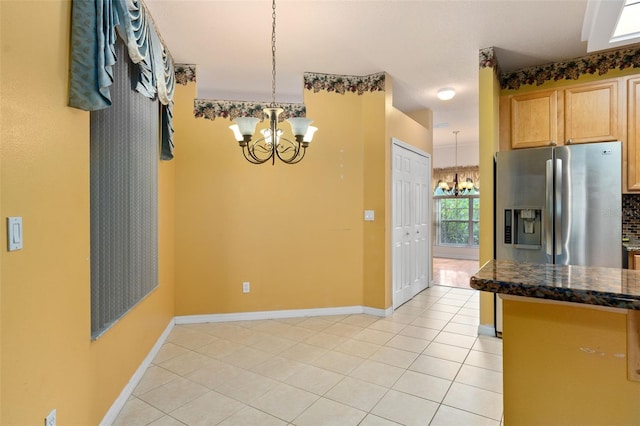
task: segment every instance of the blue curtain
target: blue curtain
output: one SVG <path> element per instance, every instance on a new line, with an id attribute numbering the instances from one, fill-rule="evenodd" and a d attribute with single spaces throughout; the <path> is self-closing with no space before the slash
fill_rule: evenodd
<path id="1" fill-rule="evenodd" d="M 112 68 L 116 61 L 115 46 L 117 34 L 123 39 L 132 62 L 138 65 L 139 73 L 136 91 L 149 98 L 157 97 L 162 105 L 162 142 L 161 159 L 166 160 L 173 158 L 173 138 L 172 115 L 175 78 L 173 59 L 161 39 L 145 6 L 137 0 L 73 0 L 71 38 L 70 86 L 69 106 L 93 112 L 111 106 L 110 87 L 113 83 Z"/>

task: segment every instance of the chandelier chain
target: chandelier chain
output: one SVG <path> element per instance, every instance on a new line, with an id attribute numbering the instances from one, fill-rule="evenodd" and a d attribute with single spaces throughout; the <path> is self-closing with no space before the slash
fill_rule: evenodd
<path id="1" fill-rule="evenodd" d="M 270 160 L 275 165 L 276 158 L 287 164 L 296 164 L 304 158 L 307 148 L 317 128 L 309 125 L 313 121 L 304 117 L 288 117 L 287 120 L 291 127 L 295 139 L 289 139 L 284 136 L 284 132 L 278 127 L 280 114 L 285 110 L 276 104 L 276 0 L 272 0 L 272 28 L 271 43 L 272 65 L 272 101 L 269 106 L 263 109 L 263 118 L 267 117 L 269 121 L 268 128 L 260 130 L 262 136 L 255 140 L 252 139 L 256 130 L 256 126 L 260 119 L 254 116 L 244 117 L 238 117 L 232 120 L 237 123 L 230 126 L 246 160 L 253 164 L 262 164 Z"/>
<path id="2" fill-rule="evenodd" d="M 272 54 L 272 106 L 276 106 L 276 4 L 275 0 L 272 0 L 272 36 L 271 40 Z"/>
<path id="3" fill-rule="evenodd" d="M 460 130 L 453 131 L 454 135 L 455 133 L 455 163 L 456 169 L 458 166 L 458 142 L 457 138 L 459 131 Z"/>

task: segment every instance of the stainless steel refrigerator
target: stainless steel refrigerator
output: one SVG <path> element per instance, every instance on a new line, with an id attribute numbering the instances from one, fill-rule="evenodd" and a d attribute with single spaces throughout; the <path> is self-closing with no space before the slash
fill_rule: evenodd
<path id="1" fill-rule="evenodd" d="M 495 198 L 496 202 L 495 219 L 496 233 L 495 237 L 496 259 L 513 260 L 536 263 L 615 267 L 621 268 L 621 142 L 611 142 L 526 149 L 498 152 L 496 156 Z M 501 321 L 496 321 L 497 327 L 501 332 Z M 497 308 L 497 317 L 501 312 Z"/>

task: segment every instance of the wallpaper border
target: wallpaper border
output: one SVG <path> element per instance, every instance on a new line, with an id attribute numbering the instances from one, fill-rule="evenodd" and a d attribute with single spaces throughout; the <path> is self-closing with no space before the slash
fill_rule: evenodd
<path id="1" fill-rule="evenodd" d="M 194 99 L 194 116 L 197 118 L 203 118 L 211 120 L 218 118 L 233 120 L 238 117 L 253 117 L 258 118 L 262 121 L 265 117 L 263 109 L 269 107 L 271 103 L 265 102 L 239 101 L 220 100 Z M 300 103 L 279 103 L 276 105 L 284 110 L 279 117 L 279 121 L 294 117 L 306 117 L 306 108 L 304 104 Z"/>
<path id="2" fill-rule="evenodd" d="M 196 83 L 196 65 L 190 64 L 175 64 L 175 73 L 176 79 L 175 77 L 176 82 L 183 85 L 187 85 L 189 83 Z"/>
<path id="3" fill-rule="evenodd" d="M 597 74 L 601 76 L 606 74 L 610 71 L 616 69 L 622 70 L 630 68 L 640 68 L 640 44 L 628 47 L 596 53 L 564 61 L 525 68 L 511 72 L 500 73 L 500 83 L 502 89 L 518 90 L 522 85 L 535 85 L 539 86 L 548 81 L 571 80 L 577 80 L 580 76 Z"/>
<path id="4" fill-rule="evenodd" d="M 385 87 L 386 73 L 382 72 L 363 76 L 344 75 L 317 73 L 305 72 L 303 75 L 305 89 L 313 91 L 315 93 L 323 91 L 341 94 L 350 93 L 356 93 L 360 96 L 366 92 L 385 92 Z"/>

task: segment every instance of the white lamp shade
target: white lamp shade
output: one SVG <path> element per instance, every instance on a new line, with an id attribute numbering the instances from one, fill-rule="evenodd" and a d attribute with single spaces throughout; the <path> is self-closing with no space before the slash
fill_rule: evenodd
<path id="1" fill-rule="evenodd" d="M 315 133 L 318 129 L 318 128 L 313 126 L 309 126 L 304 136 L 303 141 L 308 143 L 311 142 Z"/>
<path id="2" fill-rule="evenodd" d="M 286 120 L 290 123 L 293 134 L 297 136 L 300 135 L 305 135 L 309 126 L 313 120 L 307 118 L 299 117 L 290 118 Z"/>
<path id="3" fill-rule="evenodd" d="M 255 132 L 256 127 L 259 119 L 254 117 L 237 117 L 234 121 L 238 124 L 240 135 L 247 135 L 252 136 Z"/>
<path id="4" fill-rule="evenodd" d="M 243 140 L 243 136 L 240 132 L 238 124 L 235 124 L 228 127 L 231 129 L 234 134 L 234 139 L 235 137 L 236 141 L 240 142 Z"/>

